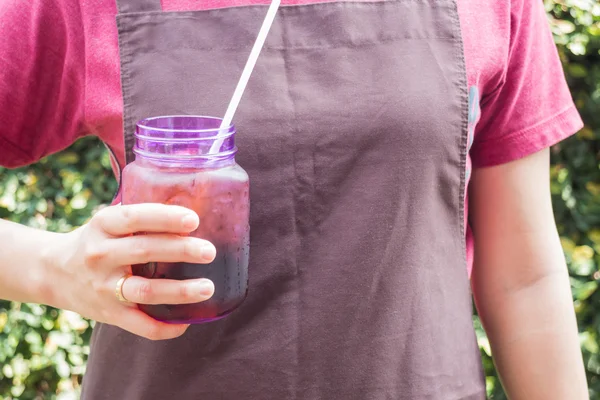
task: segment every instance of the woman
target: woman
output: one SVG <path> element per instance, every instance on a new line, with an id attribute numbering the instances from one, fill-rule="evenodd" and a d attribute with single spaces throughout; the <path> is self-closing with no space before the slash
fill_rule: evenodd
<path id="1" fill-rule="evenodd" d="M 235 119 L 238 130 L 238 161 L 249 173 L 252 186 L 250 292 L 242 307 L 222 321 L 188 327 L 157 322 L 136 309 L 136 304 L 178 304 L 207 300 L 215 287 L 205 280 L 177 282 L 126 277 L 131 265 L 159 259 L 208 263 L 216 256 L 212 244 L 185 235 L 202 223 L 190 210 L 160 205 L 112 206 L 93 216 L 88 224 L 68 234 L 47 233 L 2 221 L 0 234 L 6 250 L 0 254 L 0 292 L 5 299 L 42 303 L 75 311 L 97 321 L 81 398 L 100 399 L 485 399 L 485 385 L 471 318 L 470 281 L 504 384 L 511 399 L 585 399 L 587 393 L 566 269 L 552 214 L 548 183 L 548 147 L 577 131 L 582 125 L 566 86 L 541 1 L 408 0 L 377 2 L 292 0 L 280 10 Z M 223 114 L 266 9 L 259 1 L 117 0 L 119 16 L 112 0 L 50 2 L 35 0 L 26 7 L 16 0 L 4 1 L 0 18 L 0 116 L 2 121 L 0 161 L 9 168 L 25 165 L 64 148 L 82 135 L 97 134 L 114 153 L 116 174 L 131 160 L 131 137 L 136 120 L 150 116 L 170 114 Z M 152 234 L 132 237 L 138 231 Z"/>

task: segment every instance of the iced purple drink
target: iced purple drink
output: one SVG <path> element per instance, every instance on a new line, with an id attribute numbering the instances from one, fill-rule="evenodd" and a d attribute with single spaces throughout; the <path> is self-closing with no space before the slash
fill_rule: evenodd
<path id="1" fill-rule="evenodd" d="M 157 203 L 179 205 L 194 210 L 200 218 L 200 226 L 190 235 L 211 241 L 217 249 L 216 259 L 211 264 L 168 263 L 156 262 L 132 266 L 133 274 L 150 278 L 177 279 L 207 278 L 214 282 L 215 292 L 212 298 L 202 303 L 178 305 L 139 305 L 140 309 L 158 320 L 174 323 L 202 323 L 222 318 L 237 308 L 245 298 L 248 286 L 249 230 L 249 186 L 248 175 L 235 161 L 234 127 L 227 129 L 219 153 L 208 154 L 210 147 L 215 141 L 221 119 L 208 117 L 177 116 L 153 118 L 139 122 L 136 129 L 134 151 L 137 158 L 124 169 L 122 179 L 122 204 Z"/>

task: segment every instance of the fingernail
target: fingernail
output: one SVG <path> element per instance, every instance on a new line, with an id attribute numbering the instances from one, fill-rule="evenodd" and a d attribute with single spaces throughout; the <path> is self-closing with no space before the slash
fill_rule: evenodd
<path id="1" fill-rule="evenodd" d="M 203 257 L 210 260 L 214 260 L 216 256 L 216 249 L 213 245 L 209 244 L 205 244 L 207 245 L 203 245 L 201 250 L 202 252 Z"/>
<path id="2" fill-rule="evenodd" d="M 188 214 L 182 218 L 182 224 L 185 229 L 194 229 L 198 226 L 199 222 L 198 216 L 194 214 Z"/>
<path id="3" fill-rule="evenodd" d="M 205 296 L 211 296 L 214 292 L 214 285 L 212 281 L 208 280 L 203 280 L 201 281 L 192 283 L 193 287 L 193 291 L 197 292 Z"/>

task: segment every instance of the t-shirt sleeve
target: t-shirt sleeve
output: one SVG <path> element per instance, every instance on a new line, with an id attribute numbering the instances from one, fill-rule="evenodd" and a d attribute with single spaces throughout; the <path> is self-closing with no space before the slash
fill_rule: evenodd
<path id="1" fill-rule="evenodd" d="M 66 148 L 81 134 L 84 109 L 85 67 L 83 29 L 77 0 L 50 1 L 46 0 L 2 0 L 0 11 L 0 165 L 12 168 L 32 163 L 47 155 Z"/>
<path id="2" fill-rule="evenodd" d="M 491 93 L 481 98 L 481 117 L 476 129 L 471 155 L 475 168 L 496 165 L 519 159 L 553 145 L 582 128 L 583 124 L 575 106 L 565 79 L 564 73 L 552 35 L 542 0 L 511 0 L 510 42 L 502 84 Z"/>

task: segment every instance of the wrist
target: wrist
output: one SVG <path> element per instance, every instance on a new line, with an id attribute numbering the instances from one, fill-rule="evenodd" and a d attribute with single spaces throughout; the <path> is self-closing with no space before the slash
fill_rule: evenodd
<path id="1" fill-rule="evenodd" d="M 57 273 L 57 256 L 60 252 L 59 246 L 64 247 L 64 234 L 59 234 L 32 228 L 16 223 L 0 219 L 0 241 L 2 249 L 0 253 L 0 298 L 12 301 L 45 304 L 57 306 L 57 288 L 64 287 Z"/>
<path id="2" fill-rule="evenodd" d="M 31 277 L 30 276 L 33 301 L 37 303 L 43 304 L 59 308 L 62 308 L 60 297 L 61 292 L 59 288 L 64 287 L 63 283 L 65 274 L 63 268 L 65 255 L 61 245 L 65 241 L 67 234 L 48 232 L 42 232 L 38 239 L 39 259 L 34 263 L 36 267 L 32 269 Z"/>

